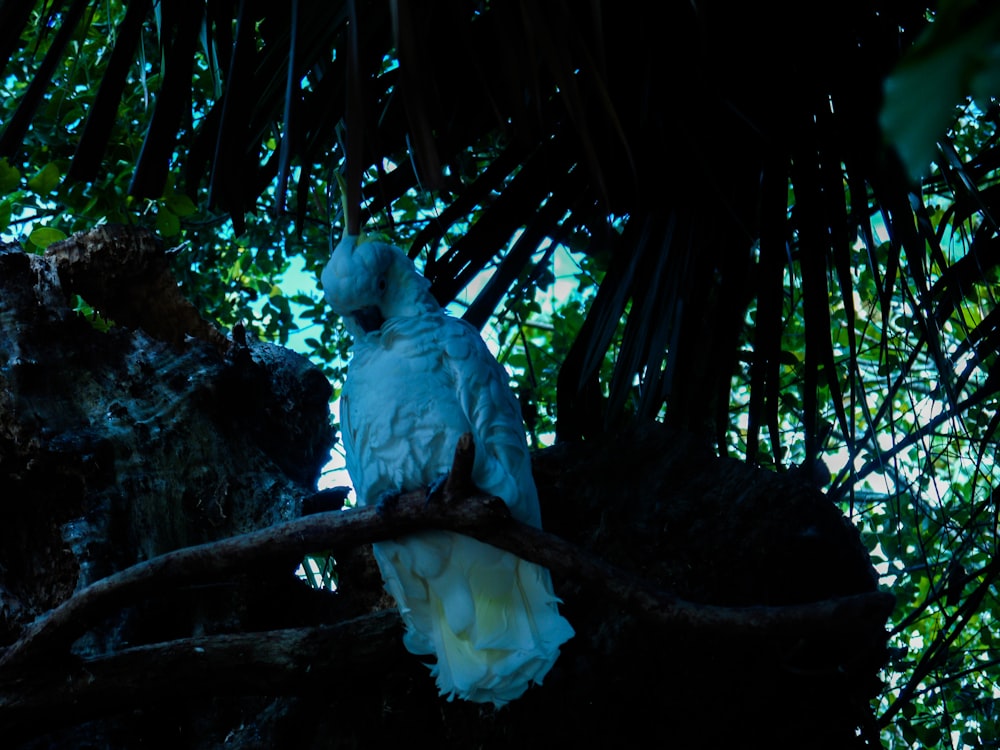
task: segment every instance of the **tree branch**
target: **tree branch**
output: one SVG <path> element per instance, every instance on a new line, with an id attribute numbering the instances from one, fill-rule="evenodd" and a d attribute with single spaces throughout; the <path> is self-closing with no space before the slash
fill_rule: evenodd
<path id="1" fill-rule="evenodd" d="M 131 567 L 90 585 L 32 623 L 15 643 L 0 653 L 0 668 L 24 663 L 41 654 L 66 649 L 101 616 L 152 589 L 208 581 L 232 574 L 265 560 L 306 554 L 313 551 L 396 538 L 425 529 L 444 529 L 466 534 L 595 587 L 633 613 L 664 625 L 745 633 L 804 633 L 848 632 L 882 626 L 896 601 L 892 594 L 878 591 L 800 605 L 728 607 L 685 601 L 563 539 L 513 519 L 503 500 L 482 494 L 472 483 L 471 472 L 475 448 L 471 436 L 462 436 L 457 445 L 453 465 L 445 486 L 445 502 L 428 502 L 425 489 L 407 493 L 391 504 L 318 514 L 227 539 L 177 550 Z"/>
<path id="2" fill-rule="evenodd" d="M 212 581 L 265 561 L 340 546 L 351 546 L 393 537 L 430 527 L 436 514 L 432 512 L 421 513 L 425 500 L 421 493 L 411 493 L 402 498 L 398 508 L 386 514 L 373 507 L 321 513 L 234 537 L 176 550 L 140 563 L 100 580 L 82 590 L 28 626 L 21 638 L 0 655 L 0 667 L 25 661 L 41 653 L 67 647 L 103 615 L 153 589 L 160 591 L 167 585 L 177 586 Z"/>
<path id="3" fill-rule="evenodd" d="M 869 628 L 886 620 L 895 598 L 887 592 L 872 592 L 807 604 L 784 606 L 757 606 L 734 608 L 688 602 L 602 560 L 574 544 L 510 518 L 506 505 L 500 499 L 477 494 L 460 503 L 427 503 L 424 490 L 404 494 L 388 508 L 369 507 L 317 514 L 243 535 L 177 550 L 138 564 L 99 581 L 82 590 L 28 626 L 20 639 L 0 654 L 0 667 L 8 667 L 69 646 L 103 615 L 149 591 L 174 586 L 214 580 L 266 560 L 388 539 L 427 529 L 445 529 L 469 535 L 599 589 L 635 614 L 665 625 L 747 633 L 760 632 L 838 632 Z"/>
<path id="4" fill-rule="evenodd" d="M 34 731 L 44 722 L 66 724 L 148 703 L 149 699 L 177 695 L 179 684 L 187 695 L 237 694 L 242 695 L 282 695 L 355 690 L 368 674 L 379 674 L 388 662 L 402 655 L 402 622 L 395 611 L 384 611 L 332 625 L 262 632 L 204 636 L 124 649 L 108 655 L 38 665 L 26 670 L 17 670 L 0 681 L 0 731 L 7 740 L 20 733 Z"/>

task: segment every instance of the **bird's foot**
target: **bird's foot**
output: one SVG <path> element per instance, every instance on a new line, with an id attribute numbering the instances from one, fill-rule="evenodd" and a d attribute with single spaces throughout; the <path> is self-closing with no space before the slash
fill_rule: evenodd
<path id="1" fill-rule="evenodd" d="M 445 490 L 449 475 L 448 473 L 443 473 L 429 485 L 425 498 L 425 506 L 429 506 L 432 502 L 436 502 L 445 498 Z"/>
<path id="2" fill-rule="evenodd" d="M 397 507 L 402 493 L 398 491 L 385 491 L 379 495 L 375 503 L 376 512 L 381 516 L 391 514 Z"/>

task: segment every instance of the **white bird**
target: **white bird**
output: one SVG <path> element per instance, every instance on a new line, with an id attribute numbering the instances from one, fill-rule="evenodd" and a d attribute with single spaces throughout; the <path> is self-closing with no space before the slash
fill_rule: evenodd
<path id="1" fill-rule="evenodd" d="M 356 236 L 344 236 L 321 275 L 325 298 L 355 339 L 340 404 L 341 429 L 348 470 L 360 505 L 375 503 L 383 497 L 432 485 L 450 469 L 459 435 L 472 432 L 476 449 L 472 479 L 482 491 L 503 498 L 516 519 L 540 527 L 540 512 L 520 410 L 505 373 L 471 325 L 445 314 L 429 291 L 429 283 L 400 249 L 382 242 L 359 242 Z M 540 683 L 559 656 L 559 647 L 574 634 L 571 626 L 559 613 L 548 569 L 463 535 L 444 531 L 430 531 L 372 545 L 386 588 L 395 598 L 406 626 L 404 644 L 413 654 L 437 656 L 431 669 L 442 695 L 500 706 L 521 696 L 531 683 Z"/>

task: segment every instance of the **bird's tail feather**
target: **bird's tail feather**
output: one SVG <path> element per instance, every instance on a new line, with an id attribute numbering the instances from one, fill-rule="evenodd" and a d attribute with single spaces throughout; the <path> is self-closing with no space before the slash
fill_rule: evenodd
<path id="1" fill-rule="evenodd" d="M 559 614 L 549 572 L 545 568 L 463 535 L 434 531 L 374 545 L 375 555 L 390 593 L 395 597 L 408 630 L 403 643 L 414 654 L 436 654 L 438 662 L 431 667 L 442 695 L 501 705 L 522 695 L 532 682 L 540 683 L 557 659 L 560 646 L 574 634 L 571 625 Z"/>

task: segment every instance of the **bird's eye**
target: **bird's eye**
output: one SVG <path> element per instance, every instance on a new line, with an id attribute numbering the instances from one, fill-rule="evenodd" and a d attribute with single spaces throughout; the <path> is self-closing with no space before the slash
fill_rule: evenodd
<path id="1" fill-rule="evenodd" d="M 387 286 L 387 282 L 385 277 L 380 277 L 377 284 L 377 288 L 379 292 L 384 292 Z"/>

